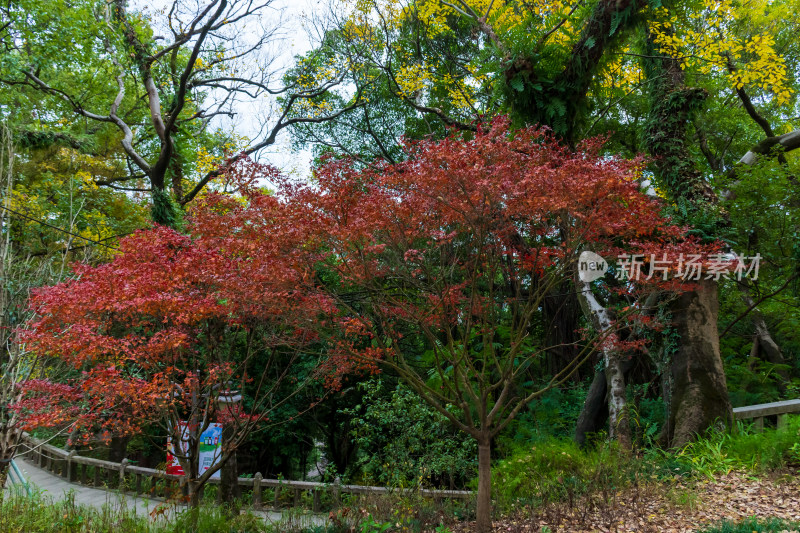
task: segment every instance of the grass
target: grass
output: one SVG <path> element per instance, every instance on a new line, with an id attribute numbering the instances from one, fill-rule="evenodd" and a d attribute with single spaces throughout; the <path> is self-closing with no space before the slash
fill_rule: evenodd
<path id="1" fill-rule="evenodd" d="M 753 517 L 742 521 L 736 522 L 724 521 L 709 528 L 697 532 L 700 533 L 744 533 L 767 532 L 795 532 L 800 531 L 800 523 L 787 522 L 776 519 L 758 519 Z"/>
<path id="2" fill-rule="evenodd" d="M 198 531 L 205 533 L 268 533 L 299 532 L 329 533 L 323 528 L 314 528 L 308 519 L 299 513 L 287 513 L 279 523 L 269 523 L 261 516 L 245 513 L 232 517 L 225 512 L 225 508 L 213 505 L 202 505 L 198 511 L 196 528 L 193 524 L 188 510 L 152 519 L 135 513 L 134 509 L 116 505 L 107 505 L 101 509 L 77 504 L 72 493 L 58 502 L 36 490 L 30 496 L 14 489 L 6 493 L 0 505 L 0 531 L 7 533 L 116 533 L 120 531 L 127 533 L 187 533 Z"/>
<path id="3" fill-rule="evenodd" d="M 612 495 L 625 487 L 638 486 L 660 480 L 712 478 L 735 471 L 746 472 L 752 475 L 760 475 L 790 466 L 800 466 L 800 416 L 792 416 L 783 429 L 769 429 L 757 434 L 747 426 L 739 424 L 734 432 L 717 431 L 678 450 L 665 450 L 651 448 L 630 456 L 620 454 L 613 445 L 603 444 L 593 448 L 582 449 L 568 439 L 539 442 L 529 447 L 520 448 L 493 468 L 493 493 L 500 513 L 511 513 L 517 508 L 527 506 L 541 508 L 553 503 L 566 504 L 571 508 L 586 494 Z M 687 496 L 682 496 L 689 508 L 695 503 Z"/>
<path id="4" fill-rule="evenodd" d="M 65 499 L 58 501 L 38 491 L 28 495 L 19 490 L 7 491 L 0 505 L 0 530 L 4 533 L 114 533 L 121 531 L 128 533 L 281 533 L 381 533 L 387 531 L 413 531 L 428 530 L 447 531 L 441 524 L 443 515 L 447 514 L 452 519 L 460 517 L 449 504 L 438 505 L 418 495 L 371 497 L 338 509 L 330 522 L 320 525 L 309 513 L 294 509 L 285 509 L 279 521 L 271 522 L 259 515 L 247 512 L 231 517 L 226 508 L 211 504 L 201 504 L 194 523 L 189 510 L 173 513 L 165 513 L 154 519 L 135 513 L 135 509 L 117 505 L 106 505 L 102 509 L 76 504 L 73 493 L 69 493 Z"/>
<path id="5" fill-rule="evenodd" d="M 745 471 L 757 475 L 784 467 L 788 464 L 800 466 L 800 448 L 798 444 L 800 433 L 800 416 L 788 417 L 787 425 L 781 429 L 768 429 L 759 433 L 751 431 L 749 427 L 739 423 L 735 431 L 730 433 L 719 431 L 713 433 L 707 438 L 701 439 L 687 445 L 679 451 L 664 454 L 665 459 L 679 465 L 688 472 L 711 478 L 718 474 L 724 474 L 734 471 Z"/>

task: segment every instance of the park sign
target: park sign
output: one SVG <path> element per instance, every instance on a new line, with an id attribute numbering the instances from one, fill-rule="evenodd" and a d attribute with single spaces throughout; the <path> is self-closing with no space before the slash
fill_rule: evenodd
<path id="1" fill-rule="evenodd" d="M 219 461 L 222 454 L 222 424 L 216 423 L 212 423 L 200 434 L 200 443 L 198 449 L 198 475 L 201 475 L 213 466 Z M 166 472 L 169 474 L 184 475 L 184 472 L 177 457 L 175 455 L 175 449 L 170 435 L 167 442 Z M 180 421 L 181 436 L 186 435 L 186 438 L 181 438 L 180 444 L 181 450 L 185 456 L 188 452 L 188 424 L 184 421 Z M 210 477 L 219 479 L 220 475 L 219 470 Z"/>

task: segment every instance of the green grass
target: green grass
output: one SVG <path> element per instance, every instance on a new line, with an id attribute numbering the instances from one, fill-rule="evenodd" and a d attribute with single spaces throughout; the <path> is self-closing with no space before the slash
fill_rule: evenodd
<path id="1" fill-rule="evenodd" d="M 198 531 L 205 533 L 280 533 L 297 532 L 330 533 L 324 528 L 313 528 L 307 518 L 298 513 L 286 513 L 281 522 L 269 524 L 261 517 L 247 512 L 231 518 L 222 507 L 211 505 L 203 505 L 198 509 L 196 527 L 193 526 L 189 510 L 166 516 L 161 516 L 154 520 L 149 517 L 135 514 L 133 509 L 114 505 L 106 506 L 101 510 L 75 503 L 73 495 L 69 494 L 64 500 L 56 501 L 38 491 L 29 496 L 18 491 L 11 491 L 6 493 L 0 505 L 0 530 L 4 533 L 116 533 L 120 531 L 127 533 L 188 533 Z"/>
<path id="2" fill-rule="evenodd" d="M 760 433 L 753 432 L 745 425 L 739 423 L 735 432 L 715 432 L 708 437 L 689 444 L 680 450 L 664 454 L 665 460 L 671 461 L 690 472 L 712 478 L 715 474 L 724 474 L 735 470 L 758 474 L 781 468 L 789 464 L 800 464 L 800 416 L 788 417 L 787 425 L 781 429 L 767 429 Z"/>
<path id="3" fill-rule="evenodd" d="M 800 531 L 800 523 L 794 522 L 787 522 L 777 519 L 764 519 L 750 518 L 738 522 L 724 521 L 706 529 L 698 530 L 698 533 L 743 533 L 766 532 L 795 532 Z"/>
<path id="4" fill-rule="evenodd" d="M 493 494 L 501 512 L 508 512 L 522 505 L 538 507 L 557 502 L 575 503 L 584 494 L 609 494 L 639 481 L 660 479 L 667 481 L 676 477 L 689 478 L 710 478 L 736 470 L 757 476 L 789 465 L 800 466 L 800 416 L 792 416 L 781 430 L 769 429 L 757 434 L 740 423 L 734 432 L 719 431 L 677 450 L 647 449 L 632 456 L 620 455 L 612 444 L 602 443 L 593 448 L 581 449 L 569 439 L 553 439 L 517 449 L 505 459 L 497 462 L 493 470 Z"/>

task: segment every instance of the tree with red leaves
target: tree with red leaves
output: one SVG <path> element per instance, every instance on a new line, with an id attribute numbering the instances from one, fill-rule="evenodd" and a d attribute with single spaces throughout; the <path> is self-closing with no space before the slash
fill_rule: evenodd
<path id="1" fill-rule="evenodd" d="M 190 225 L 193 238 L 163 227 L 137 233 L 121 241 L 119 254 L 109 263 L 98 266 L 75 265 L 76 279 L 37 291 L 30 302 L 39 317 L 23 335 L 29 350 L 68 363 L 74 373 L 63 380 L 36 379 L 24 384 L 25 398 L 16 406 L 30 428 L 45 426 L 68 428 L 79 441 L 135 434 L 144 424 L 160 421 L 174 442 L 188 439 L 187 454 L 176 453 L 185 473 L 190 503 L 196 507 L 202 485 L 219 469 L 252 430 L 304 386 L 292 373 L 303 346 L 314 339 L 306 323 L 321 306 L 294 288 L 304 283 L 302 269 L 296 268 L 277 235 L 260 232 L 256 241 L 240 223 L 238 232 L 223 223 L 235 222 L 236 199 L 211 195 Z M 227 426 L 221 461 L 203 473 L 198 466 L 199 435 L 215 420 Z M 246 392 L 248 412 L 218 400 L 232 387 Z M 279 206 L 274 199 L 263 195 L 256 200 L 262 215 Z M 188 421 L 188 435 L 182 434 L 181 421 Z"/>
<path id="2" fill-rule="evenodd" d="M 547 130 L 530 128 L 510 133 L 508 121 L 502 119 L 473 134 L 457 134 L 443 140 L 407 144 L 405 162 L 366 167 L 348 159 L 330 160 L 317 171 L 314 185 L 287 187 L 287 203 L 294 211 L 294 226 L 315 229 L 306 239 L 306 248 L 331 282 L 307 286 L 309 291 L 335 300 L 335 315 L 328 316 L 339 327 L 321 331 L 329 344 L 328 372 L 332 386 L 340 384 L 344 370 L 375 370 L 381 366 L 397 374 L 428 403 L 478 443 L 479 452 L 477 531 L 491 531 L 491 442 L 528 403 L 565 380 L 595 350 L 618 353 L 642 349 L 642 340 L 622 336 L 622 317 L 586 326 L 578 358 L 542 386 L 524 386 L 547 347 L 541 333 L 543 297 L 566 279 L 575 279 L 578 255 L 586 248 L 609 258 L 624 253 L 646 256 L 698 249 L 684 231 L 660 216 L 661 202 L 641 192 L 638 182 L 642 162 L 601 156 L 602 140 L 590 140 L 573 151 L 557 143 Z M 597 289 L 631 292 L 649 290 L 644 284 L 615 282 L 608 277 L 595 283 Z M 675 281 L 660 282 L 658 290 L 679 289 Z M 635 309 L 629 310 L 628 321 L 637 320 Z"/>
<path id="3" fill-rule="evenodd" d="M 107 266 L 81 269 L 81 279 L 41 292 L 35 300 L 42 317 L 29 337 L 36 349 L 63 358 L 83 370 L 77 389 L 62 391 L 64 409 L 47 414 L 62 423 L 78 410 L 92 427 L 119 424 L 120 416 L 137 421 L 162 410 L 176 421 L 182 412 L 195 412 L 201 397 L 207 406 L 220 385 L 235 376 L 245 380 L 240 359 L 222 356 L 228 352 L 250 354 L 257 332 L 260 346 L 302 349 L 310 340 L 327 345 L 327 353 L 320 370 L 335 390 L 349 374 L 386 368 L 400 376 L 417 394 L 479 444 L 477 530 L 491 530 L 491 442 L 524 407 L 568 376 L 595 351 L 610 354 L 642 349 L 642 340 L 623 336 L 624 318 L 597 320 L 585 327 L 577 359 L 541 386 L 525 386 L 547 346 L 541 333 L 544 297 L 555 287 L 576 276 L 578 254 L 588 248 L 604 257 L 706 251 L 659 214 L 661 202 L 642 193 L 639 186 L 641 162 L 601 156 L 602 140 L 587 141 L 573 151 L 560 145 L 546 130 L 530 128 L 510 133 L 508 120 L 496 120 L 488 128 L 444 139 L 407 144 L 403 163 L 367 166 L 348 159 L 330 160 L 317 171 L 313 184 L 294 184 L 269 173 L 281 186 L 276 196 L 245 186 L 242 199 L 213 195 L 193 212 L 192 239 L 161 228 L 124 241 L 123 253 Z M 629 293 L 648 291 L 647 283 L 613 281 L 608 276 L 594 283 L 595 290 Z M 240 331 L 243 348 L 236 350 L 223 332 Z M 677 281 L 655 282 L 658 290 L 680 290 Z M 633 306 L 626 319 L 650 327 Z M 584 285 L 585 298 L 594 288 Z"/>

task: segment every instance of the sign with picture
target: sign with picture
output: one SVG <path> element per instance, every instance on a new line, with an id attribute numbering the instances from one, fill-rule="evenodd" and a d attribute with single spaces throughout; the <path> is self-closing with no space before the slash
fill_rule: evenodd
<path id="1" fill-rule="evenodd" d="M 222 452 L 222 424 L 216 423 L 212 423 L 201 433 L 198 453 L 199 459 L 199 474 L 201 475 L 207 470 L 219 462 Z M 167 474 L 183 475 L 184 471 L 180 465 L 178 458 L 174 455 L 175 449 L 170 436 L 167 443 L 167 465 L 166 470 Z M 188 427 L 186 422 L 182 421 L 180 425 L 182 437 L 180 444 L 182 454 L 187 454 L 188 450 Z M 210 477 L 215 478 L 220 478 L 220 471 L 217 471 Z"/>

